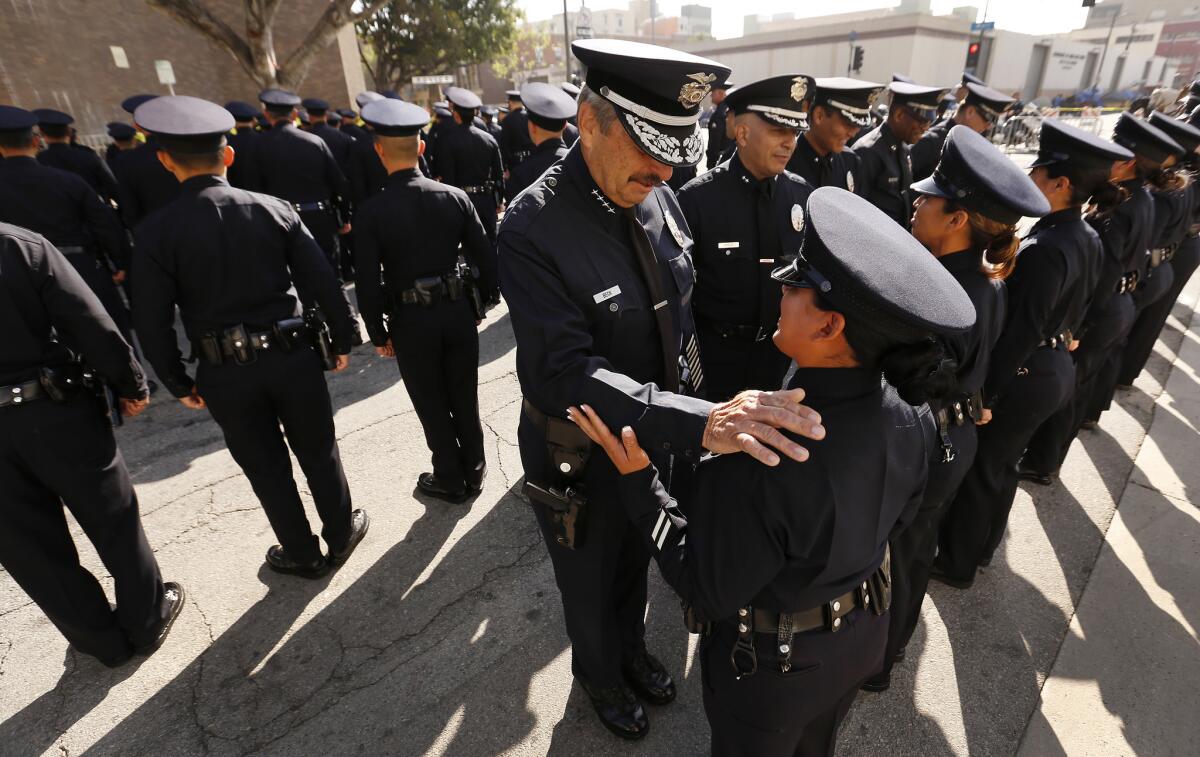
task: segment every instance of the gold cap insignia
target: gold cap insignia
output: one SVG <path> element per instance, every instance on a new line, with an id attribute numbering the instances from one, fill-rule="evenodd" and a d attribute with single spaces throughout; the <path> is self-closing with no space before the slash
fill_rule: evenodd
<path id="1" fill-rule="evenodd" d="M 794 77 L 790 91 L 790 95 L 793 100 L 797 102 L 802 102 L 807 94 L 808 90 L 807 80 L 803 77 Z"/>
<path id="2" fill-rule="evenodd" d="M 684 107 L 696 107 L 710 92 L 712 83 L 718 77 L 714 74 L 700 72 L 687 75 L 687 78 L 693 80 L 685 83 L 681 88 L 679 95 L 677 99 Z"/>

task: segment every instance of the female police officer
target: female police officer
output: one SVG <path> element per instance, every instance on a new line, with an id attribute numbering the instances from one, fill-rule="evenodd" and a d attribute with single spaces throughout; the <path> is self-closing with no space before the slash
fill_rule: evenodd
<path id="1" fill-rule="evenodd" d="M 1050 206 L 1035 184 L 1010 160 L 980 134 L 961 124 L 951 129 L 933 175 L 911 186 L 917 196 L 911 232 L 962 286 L 976 310 L 976 324 L 967 332 L 942 337 L 943 346 L 958 366 L 954 389 L 943 399 L 929 402 L 938 424 L 942 456 L 932 464 L 923 502 L 912 523 L 891 542 L 892 600 L 889 636 L 883 670 L 862 686 L 866 691 L 883 691 L 889 687 L 891 666 L 903 658 L 903 651 L 916 626 L 937 547 L 938 528 L 945 507 L 974 461 L 977 443 L 975 425 L 984 423 L 981 393 L 991 354 L 1005 320 L 1004 281 L 1015 267 L 1017 247 L 1016 224 L 1024 216 L 1039 217 L 1049 213 Z"/>
<path id="2" fill-rule="evenodd" d="M 974 323 L 974 309 L 960 286 L 911 236 L 865 200 L 837 188 L 821 188 L 808 198 L 806 234 L 797 261 L 773 274 L 784 286 L 781 315 L 773 340 L 799 366 L 790 384 L 806 388 L 806 402 L 822 414 L 827 439 L 812 445 L 809 461 L 766 468 L 744 454 L 708 458 L 699 465 L 686 520 L 660 484 L 657 472 L 627 426 L 618 442 L 590 407 L 570 410 L 573 420 L 603 448 L 621 473 L 622 503 L 669 581 L 699 620 L 710 624 L 701 646 L 705 709 L 712 728 L 713 753 L 768 755 L 832 752 L 837 730 L 861 682 L 880 668 L 887 627 L 887 539 L 919 506 L 928 463 L 937 448 L 931 415 L 914 407 L 953 383 L 953 367 L 932 335 L 962 332 Z"/>

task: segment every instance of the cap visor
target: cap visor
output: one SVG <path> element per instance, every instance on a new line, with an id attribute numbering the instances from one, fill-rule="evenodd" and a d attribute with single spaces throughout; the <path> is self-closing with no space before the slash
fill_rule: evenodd
<path id="1" fill-rule="evenodd" d="M 698 122 L 683 126 L 665 126 L 652 122 L 614 105 L 622 126 L 628 135 L 641 150 L 659 162 L 672 167 L 686 167 L 696 165 L 703 155 L 703 143 Z"/>
<path id="2" fill-rule="evenodd" d="M 932 175 L 931 176 L 910 185 L 911 189 L 921 194 L 952 199 L 952 195 L 939 186 Z"/>
<path id="3" fill-rule="evenodd" d="M 813 288 L 813 285 L 803 275 L 794 263 L 790 263 L 773 270 L 770 275 L 770 279 L 787 286 L 803 288 Z"/>

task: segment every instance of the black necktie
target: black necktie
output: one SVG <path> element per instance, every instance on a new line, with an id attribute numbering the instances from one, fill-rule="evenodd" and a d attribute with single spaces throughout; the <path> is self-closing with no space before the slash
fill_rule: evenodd
<path id="1" fill-rule="evenodd" d="M 634 208 L 623 208 L 623 213 L 636 258 L 652 302 L 659 333 L 662 352 L 663 368 L 662 388 L 671 392 L 678 392 L 680 387 L 678 357 L 678 346 L 672 340 L 675 330 L 669 305 L 663 290 L 662 274 L 648 236 L 636 216 Z M 698 351 L 696 361 L 698 366 Z"/>
<path id="2" fill-rule="evenodd" d="M 912 201 L 910 193 L 910 186 L 912 182 L 912 174 L 909 154 L 903 144 L 899 143 L 895 146 L 899 161 L 900 183 L 900 193 L 902 201 L 902 212 L 907 215 L 900 223 L 907 229 L 910 225 L 912 206 Z"/>

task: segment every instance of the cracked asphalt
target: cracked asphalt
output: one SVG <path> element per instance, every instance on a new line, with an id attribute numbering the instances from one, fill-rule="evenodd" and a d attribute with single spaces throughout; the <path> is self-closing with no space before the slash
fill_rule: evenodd
<path id="1" fill-rule="evenodd" d="M 339 441 L 355 504 L 371 512 L 372 529 L 347 566 L 317 582 L 281 576 L 264 569 L 263 554 L 274 541 L 265 517 L 207 413 L 194 413 L 158 394 L 148 411 L 117 432 L 140 498 L 145 527 L 166 579 L 182 582 L 188 605 L 160 652 L 113 672 L 74 652 L 14 584 L 0 572 L 0 755 L 266 755 L 707 754 L 708 731 L 701 708 L 699 669 L 693 666 L 695 639 L 683 632 L 677 600 L 652 569 L 647 628 L 649 646 L 676 675 L 681 687 L 676 704 L 649 710 L 653 731 L 640 745 L 619 743 L 598 725 L 581 690 L 571 682 L 568 647 L 551 566 L 529 508 L 517 495 L 522 472 L 515 440 L 520 396 L 514 369 L 515 344 L 503 306 L 481 328 L 480 393 L 490 473 L 483 495 L 466 505 L 448 505 L 416 493 L 415 477 L 428 466 L 428 451 L 394 363 L 359 347 L 346 373 L 330 377 Z M 1200 278 L 1190 288 L 1139 385 L 1074 446 L 1059 485 L 1019 491 L 1008 536 L 994 564 L 967 593 L 936 585 L 890 693 L 860 696 L 844 728 L 840 754 L 1012 754 L 1021 740 L 1094 566 L 1192 312 Z M 86 539 L 78 539 L 83 560 L 111 590 L 110 582 Z M 298 478 L 312 521 L 317 522 L 302 477 Z"/>

